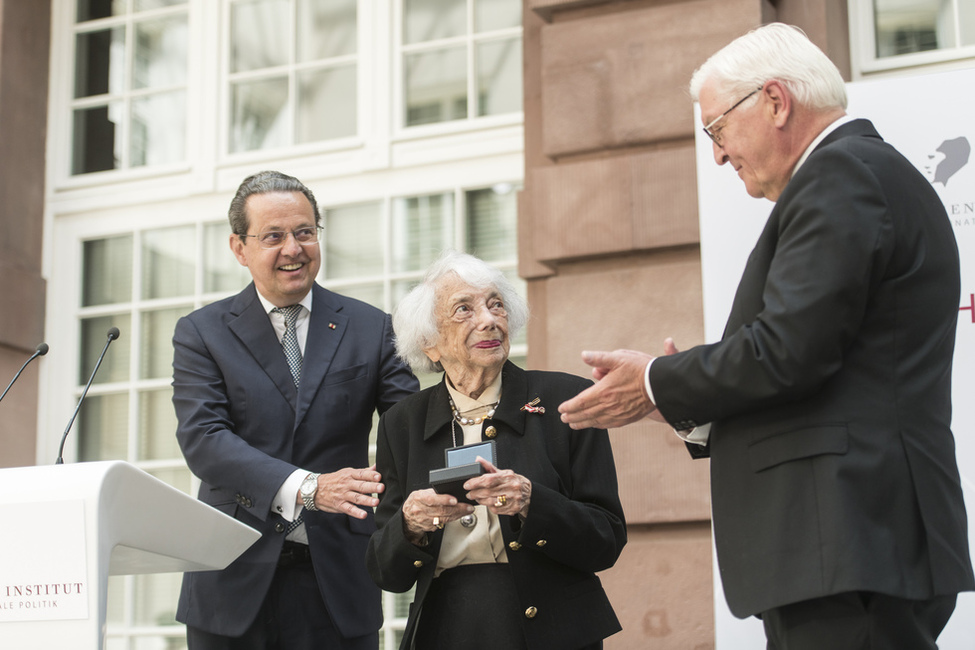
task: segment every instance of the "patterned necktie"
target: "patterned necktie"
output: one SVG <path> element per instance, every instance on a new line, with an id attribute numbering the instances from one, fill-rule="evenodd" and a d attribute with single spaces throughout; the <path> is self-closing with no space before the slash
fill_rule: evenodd
<path id="1" fill-rule="evenodd" d="M 282 347 L 294 380 L 295 386 L 298 387 L 300 379 L 302 367 L 302 354 L 298 343 L 296 327 L 297 319 L 302 306 L 298 304 L 280 308 L 275 308 L 273 311 L 281 313 L 284 317 L 286 326 L 281 341 Z"/>
<path id="2" fill-rule="evenodd" d="M 274 308 L 273 311 L 280 313 L 285 317 L 285 331 L 280 341 L 296 387 L 298 387 L 302 368 L 302 356 L 297 337 L 296 324 L 302 306 L 297 304 L 281 308 Z M 289 524 L 285 531 L 285 538 L 303 524 L 303 513 L 299 513 L 297 517 Z"/>

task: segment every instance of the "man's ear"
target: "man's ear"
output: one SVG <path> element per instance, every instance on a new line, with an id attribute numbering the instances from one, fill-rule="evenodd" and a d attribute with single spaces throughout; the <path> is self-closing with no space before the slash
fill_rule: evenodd
<path id="1" fill-rule="evenodd" d="M 248 266 L 246 257 L 244 254 L 244 248 L 245 244 L 244 240 L 236 234 L 231 233 L 229 240 L 229 246 L 241 266 Z"/>
<path id="2" fill-rule="evenodd" d="M 786 125 L 793 108 L 793 99 L 787 88 L 780 81 L 774 80 L 768 81 L 762 91 L 768 99 L 767 106 L 767 110 L 773 124 L 777 128 L 782 128 Z"/>

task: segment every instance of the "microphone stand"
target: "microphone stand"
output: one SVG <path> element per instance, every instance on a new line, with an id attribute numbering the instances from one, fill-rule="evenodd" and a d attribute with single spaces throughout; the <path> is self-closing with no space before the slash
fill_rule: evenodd
<path id="1" fill-rule="evenodd" d="M 45 355 L 49 351 L 49 347 L 46 343 L 42 343 L 37 346 L 36 350 L 32 355 L 22 366 L 13 378 L 0 396 L 0 402 L 13 385 L 30 362 L 37 357 Z"/>
<path id="2" fill-rule="evenodd" d="M 80 410 L 82 404 L 111 342 L 119 337 L 120 333 L 117 327 L 111 327 L 107 333 L 107 340 L 85 387 L 74 412 L 61 438 L 58 455 L 55 464 L 58 465 L 63 464 L 63 451 L 66 440 L 71 427 Z"/>

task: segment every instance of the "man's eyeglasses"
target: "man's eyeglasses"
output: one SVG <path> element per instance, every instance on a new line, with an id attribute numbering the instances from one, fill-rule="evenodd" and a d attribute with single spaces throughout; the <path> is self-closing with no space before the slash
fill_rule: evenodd
<path id="1" fill-rule="evenodd" d="M 763 86 L 761 86 L 749 93 L 733 105 L 730 108 L 703 127 L 703 130 L 708 136 L 718 147 L 722 147 L 720 130 L 712 130 L 712 127 L 720 120 L 726 116 L 732 111 L 756 93 L 762 90 Z"/>
<path id="2" fill-rule="evenodd" d="M 303 246 L 311 245 L 317 243 L 319 239 L 319 232 L 322 226 L 310 226 L 297 229 L 289 233 L 289 231 L 271 230 L 255 235 L 239 235 L 242 237 L 252 237 L 256 238 L 260 247 L 264 249 L 275 249 L 284 245 L 290 233 L 297 243 Z"/>

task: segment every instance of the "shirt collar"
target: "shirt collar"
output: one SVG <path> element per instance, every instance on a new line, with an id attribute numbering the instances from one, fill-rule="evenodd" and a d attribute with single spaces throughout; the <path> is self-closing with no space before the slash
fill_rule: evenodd
<path id="1" fill-rule="evenodd" d="M 849 115 L 844 115 L 839 118 L 827 126 L 810 144 L 804 152 L 795 166 L 792 172 L 793 177 L 815 148 L 831 133 L 841 126 L 856 119 Z"/>
<path id="2" fill-rule="evenodd" d="M 258 290 L 257 293 L 258 297 L 266 313 L 270 314 L 272 310 L 276 308 L 276 306 L 265 298 Z M 303 306 L 310 314 L 312 306 L 312 296 L 313 292 L 309 290 L 303 299 L 297 303 Z"/>

